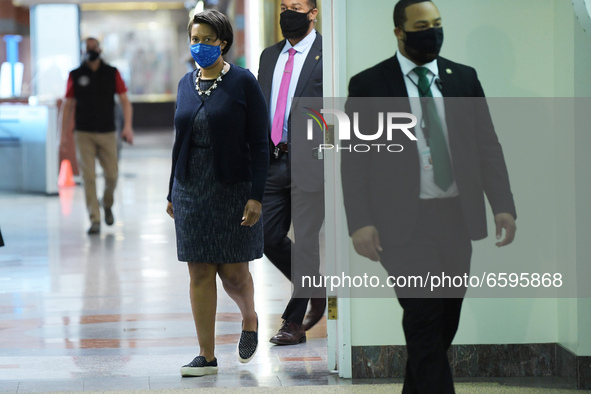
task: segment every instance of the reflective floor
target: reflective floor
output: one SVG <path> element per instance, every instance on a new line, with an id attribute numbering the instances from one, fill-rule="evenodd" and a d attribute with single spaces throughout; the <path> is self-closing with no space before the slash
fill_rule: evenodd
<path id="1" fill-rule="evenodd" d="M 136 146 L 123 149 L 114 211 L 115 223 L 111 228 L 103 223 L 100 236 L 87 236 L 88 221 L 81 186 L 60 189 L 60 196 L 49 196 L 0 193 L 0 223 L 6 246 L 0 249 L 0 391 L 13 391 L 20 381 L 19 391 L 52 390 L 173 388 L 203 386 L 271 386 L 299 384 L 302 373 L 309 384 L 326 382 L 332 375 L 327 372 L 326 353 L 326 323 L 324 319 L 308 335 L 308 343 L 296 346 L 277 348 L 267 342 L 282 322 L 280 317 L 289 297 L 290 283 L 265 259 L 252 262 L 251 269 L 255 282 L 255 304 L 259 315 L 261 346 L 255 358 L 245 366 L 236 360 L 235 349 L 241 327 L 241 317 L 236 306 L 219 285 L 216 350 L 220 368 L 217 379 L 180 379 L 179 367 L 189 362 L 199 353 L 188 295 L 188 272 L 186 264 L 177 261 L 173 222 L 165 212 L 172 141 L 172 133 L 138 133 Z"/>
<path id="2" fill-rule="evenodd" d="M 103 224 L 101 235 L 87 236 L 88 221 L 81 186 L 60 189 L 60 196 L 29 195 L 0 192 L 0 226 L 7 246 L 0 249 L 0 392 L 17 392 L 172 389 L 176 388 L 321 385 L 351 385 L 352 381 L 339 378 L 328 370 L 325 318 L 308 333 L 308 343 L 286 347 L 276 347 L 267 342 L 280 326 L 280 317 L 289 297 L 290 283 L 265 259 L 252 262 L 251 269 L 255 282 L 255 302 L 259 317 L 261 345 L 255 358 L 247 365 L 240 364 L 234 355 L 241 325 L 238 310 L 219 285 L 216 348 L 220 375 L 200 378 L 180 378 L 179 369 L 197 355 L 198 349 L 188 296 L 188 273 L 186 264 L 177 261 L 173 222 L 165 212 L 172 141 L 172 132 L 137 133 L 136 146 L 122 150 L 119 181 L 114 209 L 115 223 L 111 228 Z M 558 388 L 560 384 L 547 381 L 543 385 Z M 395 380 L 383 380 L 379 383 L 399 382 Z"/>

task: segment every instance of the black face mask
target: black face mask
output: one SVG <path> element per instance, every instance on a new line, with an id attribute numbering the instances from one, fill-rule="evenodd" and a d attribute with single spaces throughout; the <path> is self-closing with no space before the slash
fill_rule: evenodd
<path id="1" fill-rule="evenodd" d="M 287 39 L 297 39 L 305 36 L 308 30 L 309 24 L 311 22 L 308 18 L 308 14 L 313 10 L 311 10 L 306 13 L 302 13 L 290 10 L 284 10 L 280 15 L 280 25 L 282 32 L 283 36 Z"/>
<path id="2" fill-rule="evenodd" d="M 100 55 L 101 54 L 97 51 L 93 50 L 87 50 L 86 55 L 86 59 L 90 61 L 94 61 L 98 59 Z"/>
<path id="3" fill-rule="evenodd" d="M 405 50 L 411 59 L 418 63 L 423 64 L 428 63 L 436 59 L 441 49 L 444 39 L 443 28 L 431 28 L 425 30 L 413 32 L 405 32 L 406 36 L 406 40 L 404 42 Z"/>

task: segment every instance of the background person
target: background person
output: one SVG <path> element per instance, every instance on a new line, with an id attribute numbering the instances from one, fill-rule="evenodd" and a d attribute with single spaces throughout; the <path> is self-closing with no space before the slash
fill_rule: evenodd
<path id="1" fill-rule="evenodd" d="M 225 62 L 222 56 L 228 52 L 233 42 L 233 29 L 227 17 L 216 10 L 208 10 L 194 16 L 188 26 L 191 53 L 200 68 L 186 74 L 179 83 L 175 119 L 176 138 L 173 149 L 173 160 L 169 189 L 167 211 L 174 220 L 177 238 L 178 260 L 188 262 L 190 278 L 190 297 L 200 350 L 199 355 L 190 363 L 181 368 L 181 376 L 199 376 L 217 373 L 218 368 L 215 353 L 215 323 L 217 296 L 216 275 L 221 279 L 225 290 L 238 306 L 243 318 L 242 332 L 237 348 L 239 362 L 247 363 L 254 356 L 258 343 L 258 324 L 254 306 L 254 289 L 248 261 L 263 257 L 263 237 L 262 224 L 259 220 L 268 167 L 268 142 L 267 131 L 268 115 L 264 98 L 255 78 L 248 70 Z"/>
<path id="2" fill-rule="evenodd" d="M 284 320 L 279 332 L 269 341 L 278 345 L 291 345 L 307 341 L 305 331 L 314 326 L 323 316 L 326 304 L 326 297 L 308 299 L 297 293 L 299 274 L 293 275 L 300 267 L 292 267 L 292 247 L 296 263 L 308 265 L 317 272 L 320 264 L 318 235 L 324 218 L 323 165 L 322 160 L 313 160 L 311 152 L 303 152 L 305 157 L 295 159 L 291 147 L 291 120 L 290 115 L 291 97 L 322 97 L 322 37 L 313 27 L 318 11 L 315 0 L 282 0 L 281 4 L 280 25 L 285 40 L 265 49 L 261 54 L 258 80 L 263 91 L 270 112 L 269 134 L 271 138 L 270 148 L 271 152 L 269 174 L 264 196 L 263 216 L 264 228 L 264 251 L 267 258 L 295 285 L 294 292 L 282 316 Z M 295 246 L 287 235 L 292 222 L 296 241 Z M 309 299 L 312 309 L 304 321 Z M 297 214 L 292 217 L 292 207 Z"/>
<path id="3" fill-rule="evenodd" d="M 104 173 L 105 185 L 102 200 L 105 216 L 105 223 L 111 226 L 114 222 L 112 208 L 118 176 L 118 160 L 117 137 L 115 121 L 115 94 L 119 95 L 124 117 L 124 125 L 120 137 L 129 144 L 133 144 L 132 115 L 132 106 L 126 94 L 127 89 L 117 69 L 103 62 L 100 57 L 101 49 L 98 40 L 94 38 L 88 38 L 85 42 L 86 48 L 85 59 L 80 67 L 70 72 L 67 84 L 66 99 L 62 115 L 62 136 L 72 130 L 70 125 L 71 113 L 75 108 L 75 119 L 74 134 L 79 166 L 84 184 L 85 198 L 91 224 L 88 234 L 96 234 L 100 232 L 100 206 L 96 189 L 96 180 L 95 159 L 98 159 Z"/>
<path id="4" fill-rule="evenodd" d="M 505 161 L 484 99 L 484 93 L 474 69 L 438 56 L 443 40 L 442 17 L 433 2 L 424 0 L 400 0 L 394 8 L 395 33 L 398 43 L 398 52 L 392 57 L 356 75 L 350 80 L 349 97 L 424 97 L 424 100 L 402 100 L 405 108 L 396 108 L 396 112 L 412 112 L 419 120 L 419 125 L 414 128 L 415 142 L 402 135 L 405 150 L 400 153 L 344 153 L 342 157 L 342 175 L 344 199 L 349 229 L 355 249 L 360 255 L 382 263 L 389 275 L 398 276 L 417 272 L 417 269 L 439 267 L 465 273 L 469 271 L 472 247 L 470 241 L 485 238 L 487 234 L 484 193 L 490 203 L 495 220 L 498 247 L 510 244 L 514 239 L 516 214 Z M 451 369 L 446 354 L 458 329 L 463 293 L 454 293 L 454 298 L 413 297 L 415 293 L 396 287 L 398 299 L 404 311 L 403 323 L 408 355 L 403 393 L 454 393 Z M 430 97 L 475 98 L 461 101 L 464 105 L 459 108 L 454 100 L 434 102 Z M 354 107 L 353 100 L 347 100 L 348 113 Z M 503 228 L 506 236 L 501 239 Z"/>

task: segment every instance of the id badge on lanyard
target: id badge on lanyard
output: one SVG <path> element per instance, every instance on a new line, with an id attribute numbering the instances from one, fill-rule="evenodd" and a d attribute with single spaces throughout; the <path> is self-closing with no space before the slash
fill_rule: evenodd
<path id="1" fill-rule="evenodd" d="M 421 162 L 422 169 L 426 171 L 432 171 L 433 169 L 433 165 L 431 156 L 430 149 L 431 148 L 427 147 L 420 152 Z"/>

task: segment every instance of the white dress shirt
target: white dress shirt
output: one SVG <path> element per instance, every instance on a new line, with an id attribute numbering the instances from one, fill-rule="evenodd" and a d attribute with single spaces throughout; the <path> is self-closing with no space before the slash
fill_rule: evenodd
<path id="1" fill-rule="evenodd" d="M 307 36 L 294 46 L 287 40 L 277 60 L 273 76 L 271 100 L 270 101 L 270 121 L 272 125 L 276 110 L 276 106 L 280 87 L 284 72 L 285 66 L 289 57 L 288 50 L 293 47 L 296 51 L 294 58 L 294 63 L 288 92 L 288 96 L 284 120 L 283 131 L 281 142 L 287 142 L 288 122 L 292 101 L 305 60 L 317 35 L 316 30 L 313 29 Z"/>
<path id="2" fill-rule="evenodd" d="M 418 122 L 415 131 L 421 171 L 420 172 L 420 199 L 445 198 L 453 197 L 459 195 L 458 189 L 455 180 L 446 191 L 441 190 L 434 182 L 434 173 L 432 169 L 425 169 L 423 162 L 423 153 L 429 150 L 421 127 L 422 121 L 422 108 L 419 99 L 419 92 L 418 87 L 419 77 L 413 70 L 417 65 L 399 52 L 396 55 L 401 68 L 410 102 L 412 112 L 417 118 Z M 435 82 L 438 78 L 438 67 L 436 59 L 431 62 L 421 66 L 428 69 L 427 77 L 431 83 L 431 90 L 441 122 L 448 149 L 449 155 L 452 162 L 454 161 L 449 150 L 449 141 L 442 93 Z"/>

